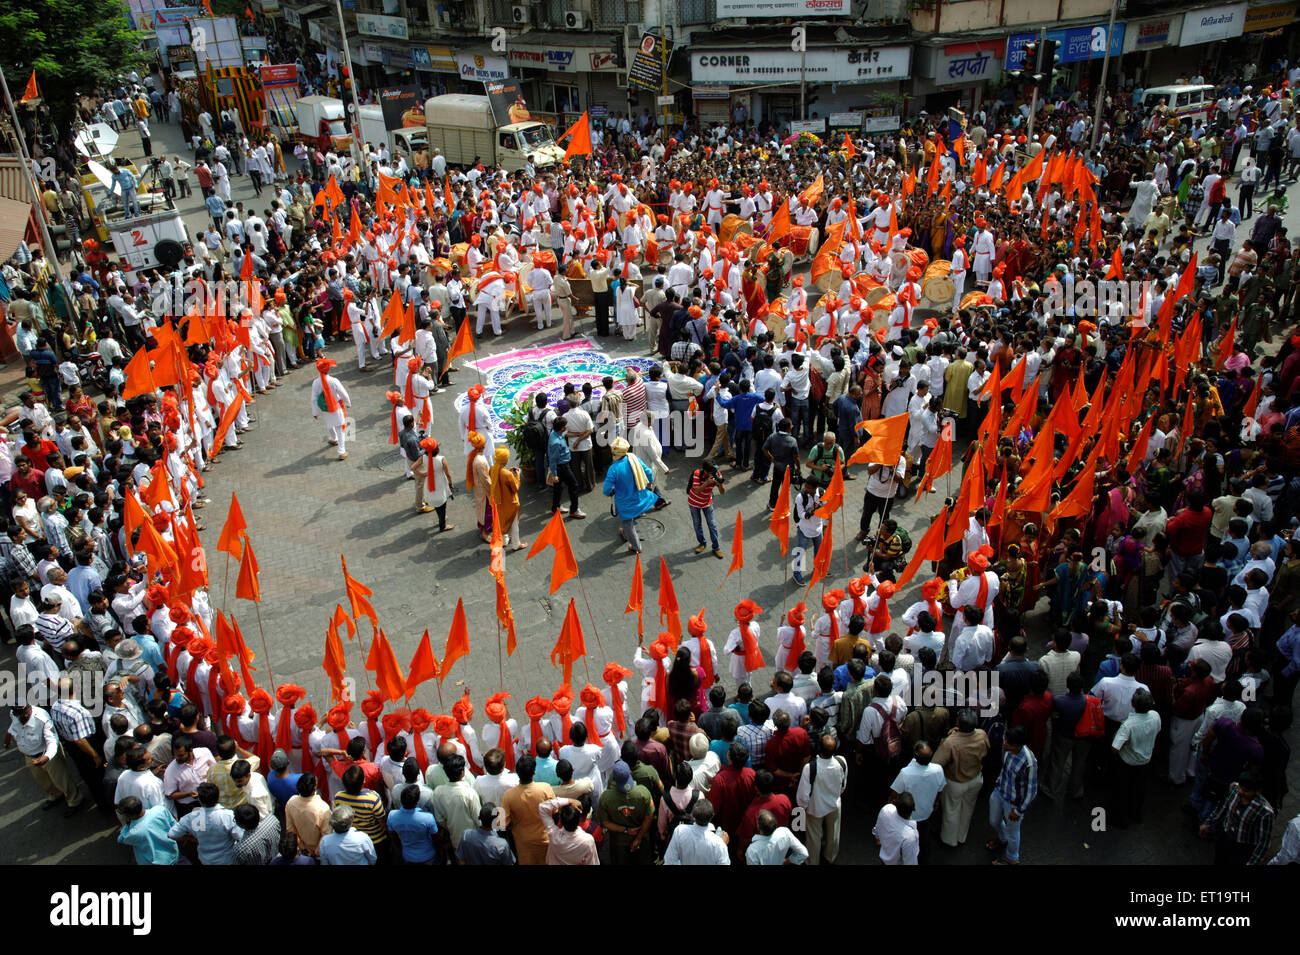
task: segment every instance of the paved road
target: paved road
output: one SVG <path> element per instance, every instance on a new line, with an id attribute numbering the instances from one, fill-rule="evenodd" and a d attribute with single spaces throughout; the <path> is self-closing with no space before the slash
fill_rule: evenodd
<path id="1" fill-rule="evenodd" d="M 633 568 L 603 498 L 589 495 L 583 504 L 591 519 L 567 525 L 583 575 L 552 596 L 549 592 L 549 555 L 525 564 L 522 553 L 506 555 L 506 574 L 518 625 L 519 647 L 514 657 L 499 663 L 487 549 L 476 536 L 471 495 L 464 490 L 451 390 L 435 399 L 434 434 L 446 449 L 461 492 L 448 511 L 456 530 L 439 536 L 435 516 L 412 514 L 412 493 L 388 440 L 387 371 L 357 372 L 350 347 L 334 346 L 338 375 L 354 398 L 358 435 L 347 461 L 339 463 L 308 408 L 312 371 L 299 370 L 250 409 L 257 420 L 240 451 L 223 454 L 206 487 L 215 503 L 204 511 L 214 605 L 234 613 L 258 658 L 258 670 L 305 686 L 316 701 L 328 699 L 328 682 L 321 668 L 327 620 L 337 602 L 345 602 L 339 559 L 343 554 L 353 575 L 374 589 L 373 604 L 404 668 L 426 627 L 439 656 L 456 600 L 463 599 L 470 624 L 470 656 L 457 662 L 441 693 L 448 707 L 463 687 L 470 690 L 480 724 L 484 699 L 504 680 L 518 716 L 529 696 L 552 693 L 561 679 L 548 660 L 570 598 L 577 600 L 596 682 L 606 660 L 629 662 L 636 644 L 635 618 L 623 615 Z M 659 556 L 667 559 L 684 616 L 707 604 L 712 638 L 720 645 L 732 625 L 729 608 L 744 595 L 764 606 L 762 646 L 770 654 L 780 607 L 798 599 L 792 590 L 783 591 L 778 551 L 763 518 L 768 493 L 741 479 L 719 503 L 718 524 L 729 529 L 739 508 L 747 526 L 745 588 L 722 581 L 729 562 L 691 553 L 695 543 L 681 488 L 691 463 L 673 456 L 668 487 L 673 506 L 643 524 L 648 633 L 655 632 Z M 1186 793 L 1152 785 L 1147 824 L 1123 833 L 1093 831 L 1092 810 L 1105 793 L 1064 808 L 1041 799 L 1025 818 L 1023 857 L 1026 862 L 1206 864 L 1213 853 L 1191 835 L 1177 806 Z M 90 812 L 68 823 L 32 810 L 41 795 L 12 751 L 0 758 L 0 862 L 115 862 L 123 859 L 107 824 Z M 232 492 L 238 493 L 261 569 L 261 622 L 252 604 L 234 598 L 234 574 L 214 546 Z M 842 862 L 874 860 L 869 820 L 850 814 L 845 823 Z M 984 863 L 985 803 L 981 802 L 967 847 L 938 853 L 937 862 Z M 919 504 L 901 500 L 894 514 L 917 540 L 941 503 L 935 494 Z M 531 541 L 548 517 L 549 496 L 524 490 L 521 525 L 525 540 Z M 517 319 L 488 351 L 556 341 Z M 859 482 L 849 485 L 848 534 L 836 523 L 835 585 L 845 580 L 843 544 L 859 515 Z M 365 690 L 362 646 L 354 641 L 345 647 L 350 672 Z M 175 126 L 156 125 L 154 143 L 172 153 L 182 146 Z M 611 337 L 601 344 L 614 355 L 646 354 L 644 343 L 630 347 Z M 1037 614 L 1027 620 L 1035 657 L 1042 652 L 1044 627 Z M 440 702 L 432 684 L 419 689 L 414 703 L 437 711 Z M 183 206 L 191 230 L 207 217 L 195 199 Z M 248 177 L 236 179 L 234 199 L 253 202 Z M 849 568 L 857 574 L 867 554 L 850 542 Z M 133 132 L 124 138 L 128 154 L 140 156 Z M 463 371 L 457 383 L 460 391 L 473 382 L 472 372 Z M 764 689 L 772 673 L 765 671 L 754 682 Z M 587 679 L 580 665 L 574 682 Z"/>

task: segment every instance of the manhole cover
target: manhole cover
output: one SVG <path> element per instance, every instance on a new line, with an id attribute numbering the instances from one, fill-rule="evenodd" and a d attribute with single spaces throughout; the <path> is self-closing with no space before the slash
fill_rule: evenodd
<path id="1" fill-rule="evenodd" d="M 391 449 L 387 451 L 372 455 L 366 460 L 366 466 L 386 472 L 405 473 L 405 469 L 397 454 L 396 449 Z"/>
<path id="2" fill-rule="evenodd" d="M 658 519 L 647 517 L 637 518 L 636 527 L 638 537 L 644 542 L 657 540 L 663 537 L 665 533 L 665 524 Z"/>

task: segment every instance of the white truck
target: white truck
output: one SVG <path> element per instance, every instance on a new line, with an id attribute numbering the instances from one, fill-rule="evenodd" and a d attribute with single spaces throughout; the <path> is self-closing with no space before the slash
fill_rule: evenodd
<path id="1" fill-rule="evenodd" d="M 428 99 L 424 105 L 429 147 L 440 150 L 449 165 L 467 167 L 477 159 L 488 165 L 499 162 L 508 173 L 522 170 L 529 159 L 538 170 L 558 165 L 563 159 L 564 150 L 556 145 L 550 127 L 533 120 L 497 126 L 487 95 L 446 94 Z"/>
<path id="2" fill-rule="evenodd" d="M 176 210 L 163 210 L 131 218 L 123 218 L 120 214 L 110 217 L 106 223 L 107 230 L 117 256 L 125 269 L 137 271 L 159 267 L 170 269 L 179 264 L 184 256 L 192 252 L 190 240 L 180 213 Z"/>
<path id="3" fill-rule="evenodd" d="M 414 167 L 414 160 L 415 153 L 428 147 L 427 133 L 425 128 L 411 126 L 390 130 L 386 128 L 382 108 L 376 105 L 362 105 L 360 109 L 360 126 L 362 140 L 377 150 L 381 144 L 388 144 L 395 163 L 398 156 L 404 157 L 409 167 Z"/>
<path id="4" fill-rule="evenodd" d="M 299 136 L 303 142 L 322 150 L 332 150 L 337 153 L 347 151 L 352 144 L 352 136 L 347 127 L 343 103 L 339 99 L 317 95 L 298 98 L 294 104 Z"/>

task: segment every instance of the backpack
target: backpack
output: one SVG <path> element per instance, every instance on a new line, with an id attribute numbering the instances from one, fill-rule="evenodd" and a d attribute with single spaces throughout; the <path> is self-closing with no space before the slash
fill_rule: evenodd
<path id="1" fill-rule="evenodd" d="M 869 706 L 881 714 L 882 724 L 874 739 L 873 744 L 875 755 L 883 763 L 892 764 L 902 756 L 902 736 L 900 727 L 891 710 L 886 710 L 877 703 L 873 702 Z"/>
<path id="2" fill-rule="evenodd" d="M 900 539 L 901 549 L 901 555 L 905 555 L 911 550 L 913 543 L 908 533 L 902 528 L 898 526 L 896 533 Z"/>
<path id="3" fill-rule="evenodd" d="M 1105 720 L 1103 706 L 1100 699 L 1091 695 L 1085 695 L 1085 708 L 1074 731 L 1076 738 L 1091 739 L 1105 737 Z"/>
<path id="4" fill-rule="evenodd" d="M 692 809 L 700 797 L 700 793 L 692 788 L 690 799 L 685 807 L 678 807 L 667 793 L 664 794 L 664 801 L 668 805 L 671 815 L 668 824 L 668 840 L 677 827 L 677 826 L 692 819 Z"/>
<path id="5" fill-rule="evenodd" d="M 753 415 L 753 431 L 757 434 L 767 437 L 773 432 L 773 426 L 774 408 L 765 409 L 757 405 Z"/>
<path id="6" fill-rule="evenodd" d="M 543 420 L 535 416 L 533 410 L 529 410 L 523 428 L 523 439 L 525 443 L 534 453 L 534 466 L 538 466 L 545 460 L 546 448 L 549 436 L 546 426 Z"/>

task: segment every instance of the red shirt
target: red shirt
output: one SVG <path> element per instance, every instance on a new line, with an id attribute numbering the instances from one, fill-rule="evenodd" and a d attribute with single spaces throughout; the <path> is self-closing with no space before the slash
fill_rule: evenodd
<path id="1" fill-rule="evenodd" d="M 41 438 L 36 446 L 24 445 L 21 449 L 20 453 L 31 461 L 35 468 L 44 469 L 47 465 L 47 455 L 58 451 L 57 444 Z"/>
<path id="2" fill-rule="evenodd" d="M 771 811 L 776 818 L 778 826 L 788 826 L 792 811 L 791 801 L 788 796 L 776 793 L 765 796 L 757 795 L 745 811 L 738 831 L 732 834 L 733 857 L 743 857 L 745 851 L 756 834 L 758 814 L 764 810 Z"/>
<path id="3" fill-rule="evenodd" d="M 1053 695 L 1045 690 L 1042 694 L 1027 694 L 1012 716 L 1012 726 L 1025 726 L 1029 732 L 1029 747 L 1036 757 L 1041 760 L 1047 737 L 1048 724 L 1053 708 Z"/>
<path id="4" fill-rule="evenodd" d="M 36 500 L 46 495 L 43 469 L 34 468 L 30 470 L 25 478 L 16 471 L 11 475 L 10 484 L 12 491 L 22 490 L 26 492 L 29 498 Z"/>
<path id="5" fill-rule="evenodd" d="M 721 769 L 714 779 L 709 792 L 709 799 L 715 808 L 714 824 L 731 835 L 738 832 L 746 810 L 753 800 L 756 791 L 754 785 L 755 771 L 748 768 L 736 769 L 728 765 Z"/>
<path id="6" fill-rule="evenodd" d="M 1167 522 L 1166 533 L 1170 548 L 1178 556 L 1192 556 L 1203 552 L 1212 516 L 1212 508 L 1204 507 L 1198 511 L 1188 507 Z"/>
<path id="7" fill-rule="evenodd" d="M 774 773 L 778 770 L 797 774 L 810 755 L 810 746 L 808 734 L 802 727 L 793 726 L 784 731 L 778 730 L 767 742 L 765 753 L 766 768 Z M 797 778 L 788 778 L 777 775 L 773 787 L 777 793 L 793 794 L 797 784 Z"/>

